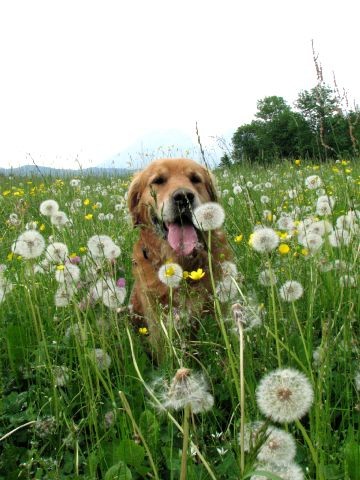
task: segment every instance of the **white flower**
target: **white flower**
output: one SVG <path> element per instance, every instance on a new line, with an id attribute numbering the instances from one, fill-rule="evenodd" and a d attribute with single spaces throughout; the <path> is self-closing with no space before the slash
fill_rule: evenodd
<path id="1" fill-rule="evenodd" d="M 103 292 L 102 296 L 102 300 L 104 304 L 104 305 L 111 309 L 116 309 L 118 308 L 123 304 L 126 297 L 126 289 L 122 287 L 117 287 L 117 286 L 112 290 L 113 289 L 108 289 Z"/>
<path id="2" fill-rule="evenodd" d="M 303 288 L 302 286 L 299 282 L 292 280 L 285 282 L 280 288 L 279 292 L 280 296 L 284 301 L 289 302 L 293 302 L 297 300 L 302 297 L 303 293 Z"/>
<path id="3" fill-rule="evenodd" d="M 237 195 L 241 193 L 242 193 L 242 187 L 239 185 L 235 185 L 233 188 L 233 194 Z"/>
<path id="4" fill-rule="evenodd" d="M 21 256 L 26 259 L 30 259 L 35 258 L 41 255 L 45 248 L 45 241 L 42 235 L 38 231 L 34 230 L 27 230 L 19 236 L 17 240 L 13 244 L 11 248 L 13 253 Z"/>
<path id="5" fill-rule="evenodd" d="M 58 211 L 51 215 L 50 219 L 52 224 L 58 227 L 62 227 L 66 225 L 69 221 L 69 220 L 65 212 L 59 211 Z"/>
<path id="6" fill-rule="evenodd" d="M 103 257 L 106 255 L 104 254 L 105 248 L 108 252 L 114 245 L 114 243 L 110 237 L 106 235 L 94 235 L 88 240 L 87 245 L 90 254 L 95 258 Z"/>
<path id="7" fill-rule="evenodd" d="M 121 250 L 119 246 L 114 243 L 106 245 L 105 244 L 104 251 L 104 256 L 109 260 L 113 260 L 119 257 L 121 253 Z"/>
<path id="8" fill-rule="evenodd" d="M 99 370 L 106 370 L 110 367 L 111 363 L 111 358 L 104 350 L 99 348 L 95 348 L 88 354 L 91 359 L 97 366 Z"/>
<path id="9" fill-rule="evenodd" d="M 256 390 L 256 396 L 258 407 L 265 416 L 277 422 L 284 423 L 290 422 L 301 418 L 306 414 L 312 405 L 314 396 L 312 387 L 307 377 L 302 373 L 294 369 L 288 368 L 283 368 L 271 372 L 262 378 Z"/>
<path id="10" fill-rule="evenodd" d="M 296 453 L 296 444 L 293 436 L 285 431 L 273 426 L 270 426 L 265 429 L 265 422 L 253 422 L 249 424 L 245 424 L 244 446 L 244 450 L 248 452 L 255 447 L 260 441 L 262 443 L 258 451 L 257 459 L 262 462 L 270 462 L 275 464 L 288 463 L 292 462 L 294 460 Z"/>
<path id="11" fill-rule="evenodd" d="M 192 216 L 193 224 L 199 229 L 203 231 L 215 230 L 219 228 L 223 225 L 225 218 L 225 214 L 224 210 L 221 205 L 215 202 L 209 202 L 201 205 L 196 208 L 195 209 Z"/>
<path id="12" fill-rule="evenodd" d="M 176 263 L 166 263 L 159 268 L 158 275 L 160 281 L 169 287 L 174 288 L 178 287 L 178 286 L 181 281 L 183 277 L 183 270 L 181 266 Z"/>
<path id="13" fill-rule="evenodd" d="M 281 230 L 291 231 L 294 230 L 295 226 L 294 220 L 291 217 L 287 215 L 281 215 L 277 222 L 277 227 Z"/>
<path id="14" fill-rule="evenodd" d="M 40 204 L 40 213 L 46 216 L 52 217 L 51 216 L 55 214 L 56 214 L 59 209 L 59 207 L 58 203 L 54 200 L 49 199 L 44 201 Z"/>
<path id="15" fill-rule="evenodd" d="M 266 204 L 270 202 L 270 198 L 268 196 L 264 195 L 260 197 L 260 201 L 262 204 Z"/>
<path id="16" fill-rule="evenodd" d="M 305 185 L 308 189 L 315 190 L 321 186 L 322 182 L 321 178 L 317 175 L 310 175 L 312 176 L 308 176 L 305 180 Z"/>
<path id="17" fill-rule="evenodd" d="M 199 413 L 207 411 L 213 407 L 214 401 L 213 397 L 208 391 L 207 383 L 203 375 L 199 373 L 192 373 L 190 369 L 186 368 L 180 368 L 177 371 L 169 386 L 161 379 L 156 382 L 153 386 L 160 385 L 161 389 L 159 396 L 163 410 L 178 410 L 183 409 L 187 406 L 190 406 L 193 413 Z"/>
<path id="18" fill-rule="evenodd" d="M 252 248 L 258 252 L 262 253 L 266 253 L 276 249 L 279 244 L 279 237 L 273 229 L 267 227 L 263 227 L 255 230 L 252 236 L 251 240 L 251 244 Z"/>
<path id="19" fill-rule="evenodd" d="M 266 270 L 261 271 L 258 278 L 260 285 L 268 287 L 275 285 L 277 282 L 277 278 L 273 270 L 269 269 L 264 269 Z"/>
<path id="20" fill-rule="evenodd" d="M 64 307 L 68 306 L 73 296 L 75 291 L 73 287 L 70 285 L 64 283 L 60 285 L 60 286 L 57 290 L 54 297 L 55 306 L 58 307 Z"/>
<path id="21" fill-rule="evenodd" d="M 308 249 L 312 253 L 314 253 L 320 249 L 323 243 L 323 240 L 321 236 L 315 233 L 308 233 L 306 232 L 305 234 L 299 235 L 298 240 L 300 244 Z"/>
<path id="22" fill-rule="evenodd" d="M 312 223 L 308 226 L 305 228 L 306 233 L 315 233 L 321 236 L 325 235 L 326 233 L 330 233 L 333 229 L 331 223 L 326 220 L 319 220 L 321 221 L 316 221 Z"/>
<path id="23" fill-rule="evenodd" d="M 80 186 L 80 180 L 78 179 L 71 179 L 69 183 L 71 187 L 75 188 Z"/>
<path id="24" fill-rule="evenodd" d="M 45 256 L 48 261 L 54 263 L 63 263 L 68 256 L 68 248 L 65 243 L 59 242 L 55 242 L 50 244 L 49 244 L 45 252 Z"/>
<path id="25" fill-rule="evenodd" d="M 350 244 L 351 237 L 350 233 L 347 230 L 343 229 L 337 228 L 333 231 L 332 231 L 328 237 L 329 242 L 331 246 L 336 247 L 341 247 L 342 245 L 346 246 Z"/>
<path id="26" fill-rule="evenodd" d="M 66 262 L 63 269 L 61 270 L 57 269 L 55 273 L 55 277 L 57 281 L 56 282 L 69 284 L 78 282 L 80 278 L 80 270 L 78 266 L 70 263 Z"/>

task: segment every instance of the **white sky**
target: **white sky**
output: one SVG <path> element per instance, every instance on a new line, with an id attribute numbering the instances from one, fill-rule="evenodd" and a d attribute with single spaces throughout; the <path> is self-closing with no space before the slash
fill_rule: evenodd
<path id="1" fill-rule="evenodd" d="M 0 3 L 0 167 L 30 163 L 28 153 L 40 165 L 76 168 L 75 159 L 79 159 L 83 167 L 100 163 L 125 148 L 148 131 L 167 128 L 179 129 L 194 136 L 196 120 L 203 137 L 222 134 L 252 120 L 258 99 L 271 95 L 280 95 L 292 104 L 300 90 L 313 88 L 317 80 L 312 59 L 311 42 L 313 38 L 327 79 L 331 83 L 334 70 L 338 85 L 348 90 L 350 99 L 360 100 L 359 57 L 359 21 L 360 5 L 357 0 L 334 1 L 330 0 L 215 0 L 97 0 L 9 0 Z"/>

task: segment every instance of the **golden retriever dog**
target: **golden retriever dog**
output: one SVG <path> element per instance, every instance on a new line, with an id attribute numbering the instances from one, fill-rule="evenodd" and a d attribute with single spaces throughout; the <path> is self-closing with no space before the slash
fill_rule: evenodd
<path id="1" fill-rule="evenodd" d="M 135 281 L 130 300 L 130 306 L 135 323 L 138 327 L 147 327 L 150 343 L 157 353 L 161 347 L 161 328 L 160 319 L 169 308 L 169 287 L 160 281 L 158 274 L 160 267 L 169 261 L 179 264 L 184 271 L 191 272 L 201 268 L 205 274 L 199 281 L 187 279 L 186 299 L 181 301 L 177 289 L 172 292 L 171 304 L 178 318 L 186 319 L 185 322 L 192 323 L 200 320 L 213 304 L 213 292 L 208 259 L 207 232 L 200 231 L 192 224 L 192 213 L 195 208 L 207 202 L 217 202 L 217 196 L 213 178 L 207 169 L 191 159 L 160 159 L 153 162 L 133 178 L 128 191 L 128 205 L 134 225 L 139 231 L 139 238 L 133 249 L 133 275 Z M 211 231 L 211 252 L 213 277 L 216 282 L 221 278 L 221 263 L 230 257 L 229 251 L 224 233 L 220 230 Z"/>

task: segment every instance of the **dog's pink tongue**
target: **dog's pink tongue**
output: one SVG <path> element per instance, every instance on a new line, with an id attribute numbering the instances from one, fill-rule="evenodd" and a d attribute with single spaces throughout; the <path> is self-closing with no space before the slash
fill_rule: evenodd
<path id="1" fill-rule="evenodd" d="M 190 254 L 194 249 L 196 245 L 197 241 L 197 235 L 195 229 L 192 225 L 181 225 L 173 223 L 167 224 L 168 232 L 168 236 L 167 238 L 170 245 L 178 254 L 186 256 Z"/>

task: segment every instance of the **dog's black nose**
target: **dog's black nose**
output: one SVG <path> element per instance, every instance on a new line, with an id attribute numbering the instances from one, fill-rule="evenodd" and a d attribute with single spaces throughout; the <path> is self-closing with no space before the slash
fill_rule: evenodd
<path id="1" fill-rule="evenodd" d="M 191 206 L 194 200 L 195 195 L 191 191 L 182 189 L 177 189 L 173 194 L 173 200 L 176 206 L 181 209 L 181 208 L 185 208 Z"/>

